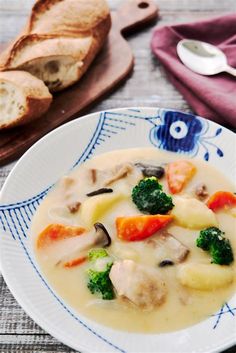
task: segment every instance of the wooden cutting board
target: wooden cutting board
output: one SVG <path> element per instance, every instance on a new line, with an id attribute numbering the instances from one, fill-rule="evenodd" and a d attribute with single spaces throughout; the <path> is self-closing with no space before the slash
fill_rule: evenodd
<path id="1" fill-rule="evenodd" d="M 82 115 L 87 111 L 92 104 L 106 94 L 110 92 L 123 80 L 127 78 L 134 65 L 134 61 L 131 49 L 123 36 L 143 28 L 153 22 L 158 17 L 158 9 L 152 0 L 134 0 L 125 2 L 112 16 L 112 28 L 105 46 L 85 75 L 78 83 L 67 89 L 54 95 L 54 99 L 49 111 L 36 121 L 26 126 L 0 132 L 0 165 L 3 165 L 21 156 L 31 145 L 48 132 L 67 121 Z M 0 49 L 3 48 L 3 44 Z"/>

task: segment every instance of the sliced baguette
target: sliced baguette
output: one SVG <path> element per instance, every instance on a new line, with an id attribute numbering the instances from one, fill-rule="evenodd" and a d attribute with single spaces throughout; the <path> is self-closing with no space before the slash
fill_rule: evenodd
<path id="1" fill-rule="evenodd" d="M 98 36 L 102 26 L 105 27 L 106 31 L 110 29 L 110 12 L 106 0 L 38 0 L 33 7 L 26 31 L 29 33 L 46 34 L 62 34 L 60 33 L 76 35 L 82 32 L 91 31 Z"/>
<path id="2" fill-rule="evenodd" d="M 12 50 L 11 55 L 8 59 L 8 69 L 12 69 L 23 70 L 29 72 L 33 75 L 44 81 L 45 83 L 51 91 L 61 90 L 77 81 L 82 75 L 84 71 L 84 59 L 88 56 L 92 43 L 92 36 L 80 37 L 73 37 L 49 35 L 41 35 L 31 34 L 33 35 L 24 36 L 15 44 Z"/>
<path id="3" fill-rule="evenodd" d="M 25 71 L 7 71 L 5 72 L 0 72 L 0 130 L 3 129 L 25 124 L 37 118 L 47 111 L 52 101 L 52 97 L 48 89 L 43 82 Z"/>
<path id="4" fill-rule="evenodd" d="M 25 30 L 25 34 L 16 40 L 0 57 L 0 70 L 10 70 L 14 69 L 27 71 L 39 78 L 42 79 L 52 92 L 61 90 L 69 86 L 78 81 L 88 68 L 105 41 L 111 25 L 110 13 L 107 4 L 104 0 L 40 0 L 34 5 L 29 22 Z"/>

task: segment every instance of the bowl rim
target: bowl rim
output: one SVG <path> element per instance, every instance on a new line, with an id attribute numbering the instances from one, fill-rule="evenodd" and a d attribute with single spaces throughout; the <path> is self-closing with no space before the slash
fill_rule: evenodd
<path id="1" fill-rule="evenodd" d="M 98 111 L 81 116 L 77 117 L 71 121 L 67 122 L 46 134 L 35 143 L 21 156 L 12 169 L 6 179 L 0 191 L 0 206 L 1 204 L 1 198 L 8 186 L 8 184 L 18 167 L 22 162 L 22 160 L 26 159 L 39 145 L 45 142 L 48 138 L 57 133 L 64 130 L 69 126 L 80 123 L 82 124 L 87 119 L 102 113 L 105 112 L 113 112 L 118 111 L 120 112 L 130 110 L 144 110 L 155 111 L 158 109 L 165 111 L 179 112 L 208 121 L 209 123 L 221 128 L 229 133 L 236 138 L 234 132 L 223 126 L 217 123 L 202 117 L 189 112 L 184 112 L 180 110 L 172 108 L 149 107 L 141 106 L 136 107 L 132 106 L 131 107 L 127 107 L 108 109 Z M 17 301 L 30 318 L 34 320 L 44 331 L 48 332 L 51 336 L 56 338 L 60 342 L 78 351 L 78 346 L 74 346 L 63 337 L 56 335 L 46 323 L 41 324 L 41 320 L 37 320 L 28 309 L 27 306 L 15 290 L 14 285 L 7 275 L 7 271 L 5 271 L 3 261 L 0 255 L 0 271 L 6 283 L 12 294 Z M 206 353 L 217 353 L 234 345 L 236 342 L 232 336 L 232 340 L 224 344 L 220 348 L 208 350 Z M 92 353 L 86 349 L 80 342 L 80 347 L 81 353 Z M 127 335 L 127 332 L 123 332 L 123 334 Z M 187 331 L 188 328 L 182 329 Z"/>

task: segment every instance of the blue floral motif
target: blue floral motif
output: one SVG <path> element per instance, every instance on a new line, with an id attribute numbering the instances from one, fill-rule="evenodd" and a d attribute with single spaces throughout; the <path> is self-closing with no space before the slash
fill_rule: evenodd
<path id="1" fill-rule="evenodd" d="M 218 128 L 212 136 L 206 136 L 209 126 L 208 122 L 201 119 L 196 116 L 176 111 L 163 111 L 160 116 L 159 123 L 154 125 L 150 132 L 150 140 L 155 146 L 169 151 L 182 153 L 186 153 L 192 156 L 197 155 L 200 146 L 204 152 L 203 157 L 207 162 L 210 157 L 209 147 L 214 148 L 219 157 L 223 157 L 223 153 L 222 150 L 209 140 L 213 139 L 222 133 L 222 129 Z"/>
<path id="2" fill-rule="evenodd" d="M 178 152 L 187 152 L 185 153 L 193 152 L 198 142 L 200 134 L 203 129 L 203 125 L 201 121 L 196 117 L 192 115 L 188 114 L 184 114 L 180 112 L 170 111 L 166 111 L 162 120 L 163 124 L 155 127 L 152 132 L 152 138 L 159 141 L 159 147 L 169 151 Z"/>

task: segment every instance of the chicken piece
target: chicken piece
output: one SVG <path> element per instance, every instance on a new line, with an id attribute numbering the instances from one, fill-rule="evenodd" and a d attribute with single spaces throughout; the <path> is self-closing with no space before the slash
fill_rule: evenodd
<path id="1" fill-rule="evenodd" d="M 166 295 L 166 289 L 165 284 L 160 277 L 158 272 L 154 269 L 150 268 L 140 265 L 135 262 L 131 260 L 127 260 L 119 261 L 115 262 L 111 269 L 110 274 L 110 278 L 112 283 L 116 290 L 118 295 L 130 301 L 141 308 L 147 310 L 151 310 L 160 305 L 164 302 Z"/>
<path id="2" fill-rule="evenodd" d="M 165 259 L 171 260 L 175 263 L 180 263 L 184 261 L 188 255 L 189 253 L 189 249 L 183 244 L 168 232 L 163 232 L 154 238 L 149 239 L 145 242 L 155 248 L 157 255 L 161 262 L 163 260 L 167 260 Z"/>

